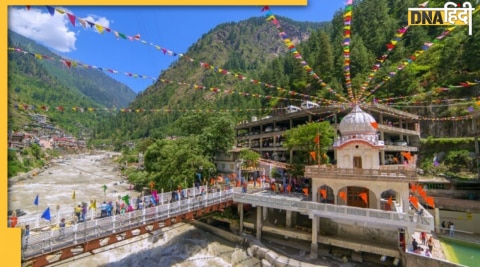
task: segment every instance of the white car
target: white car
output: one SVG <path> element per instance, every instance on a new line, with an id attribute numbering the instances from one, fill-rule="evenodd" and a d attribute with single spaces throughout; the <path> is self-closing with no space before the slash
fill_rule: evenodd
<path id="1" fill-rule="evenodd" d="M 319 104 L 318 104 L 314 102 L 308 101 L 304 101 L 303 103 L 302 101 L 301 108 L 304 109 L 309 109 L 317 107 L 319 107 Z"/>
<path id="2" fill-rule="evenodd" d="M 398 146 L 408 146 L 407 142 L 403 140 L 398 140 L 396 141 L 395 142 L 394 140 L 393 145 Z"/>
<path id="3" fill-rule="evenodd" d="M 301 108 L 293 105 L 290 105 L 285 108 L 287 114 L 288 113 L 292 113 L 297 112 L 301 110 Z"/>

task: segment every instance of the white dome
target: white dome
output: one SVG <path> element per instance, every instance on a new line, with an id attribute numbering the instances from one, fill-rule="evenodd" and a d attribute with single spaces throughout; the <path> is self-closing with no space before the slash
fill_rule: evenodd
<path id="1" fill-rule="evenodd" d="M 377 131 L 376 126 L 376 120 L 369 114 L 365 112 L 357 105 L 353 108 L 351 112 L 346 115 L 341 121 L 339 125 L 339 130 L 342 136 L 361 134 L 375 135 Z"/>

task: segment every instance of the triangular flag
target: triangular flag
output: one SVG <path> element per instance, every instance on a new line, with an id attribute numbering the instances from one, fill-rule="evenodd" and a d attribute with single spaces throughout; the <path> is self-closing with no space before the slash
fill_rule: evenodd
<path id="1" fill-rule="evenodd" d="M 368 204 L 368 198 L 367 193 L 360 193 L 359 195 L 366 204 Z"/>
<path id="2" fill-rule="evenodd" d="M 72 195 L 72 199 L 75 200 L 76 196 L 75 191 L 75 189 Z"/>
<path id="3" fill-rule="evenodd" d="M 316 161 L 316 152 L 315 151 L 311 151 L 310 154 L 314 161 L 315 159 Z"/>
<path id="4" fill-rule="evenodd" d="M 94 201 L 90 201 L 90 205 L 89 208 L 97 210 L 96 209 L 96 200 L 92 200 Z"/>
<path id="5" fill-rule="evenodd" d="M 150 183 L 150 188 L 152 191 L 155 184 L 152 180 Z"/>
<path id="6" fill-rule="evenodd" d="M 75 15 L 73 15 L 69 13 L 67 13 L 67 15 L 72 25 L 75 26 L 75 22 L 76 18 Z"/>
<path id="7" fill-rule="evenodd" d="M 388 199 L 387 203 L 391 206 L 393 202 L 392 197 L 391 195 Z"/>
<path id="8" fill-rule="evenodd" d="M 49 207 L 47 207 L 47 208 L 43 213 L 41 216 L 41 218 L 43 218 L 49 221 L 51 220 L 50 211 Z"/>
<path id="9" fill-rule="evenodd" d="M 104 183 L 103 188 L 104 194 L 106 192 L 107 188 L 107 187 Z"/>
<path id="10" fill-rule="evenodd" d="M 411 196 L 409 199 L 410 201 L 417 210 L 419 208 L 418 204 L 418 200 L 415 196 Z"/>
<path id="11" fill-rule="evenodd" d="M 302 190 L 304 194 L 308 197 L 308 188 L 303 188 Z"/>
<path id="12" fill-rule="evenodd" d="M 320 189 L 320 193 L 323 199 L 326 199 L 326 189 Z"/>
<path id="13" fill-rule="evenodd" d="M 128 200 L 130 200 L 130 196 L 128 195 L 126 195 L 122 197 L 122 199 L 127 205 L 128 207 L 130 205 L 130 201 Z"/>
<path id="14" fill-rule="evenodd" d="M 339 193 L 339 197 L 343 199 L 345 202 L 347 200 L 346 193 L 342 191 L 340 192 Z"/>
<path id="15" fill-rule="evenodd" d="M 318 144 L 320 140 L 320 136 L 318 135 L 317 134 L 314 140 L 315 143 Z"/>
<path id="16" fill-rule="evenodd" d="M 55 12 L 55 8 L 50 6 L 46 6 L 47 9 L 51 16 L 53 16 Z"/>
<path id="17" fill-rule="evenodd" d="M 38 206 L 39 204 L 39 196 L 37 193 L 35 200 L 34 201 L 34 205 Z"/>
<path id="18" fill-rule="evenodd" d="M 426 197 L 425 202 L 426 200 L 426 202 L 431 208 L 435 208 L 434 198 L 432 197 Z"/>

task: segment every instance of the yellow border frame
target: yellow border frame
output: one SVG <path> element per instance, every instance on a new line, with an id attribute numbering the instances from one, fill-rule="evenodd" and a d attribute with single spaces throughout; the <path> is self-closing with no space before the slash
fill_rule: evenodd
<path id="1" fill-rule="evenodd" d="M 0 244 L 0 251 L 2 256 L 2 266 L 21 266 L 20 243 L 20 236 L 21 232 L 19 228 L 7 228 L 8 197 L 7 158 L 7 151 L 8 147 L 7 138 L 8 127 L 7 122 L 7 111 L 8 85 L 7 80 L 8 74 L 7 65 L 7 40 L 8 18 L 8 6 L 37 5 L 50 5 L 54 6 L 65 5 L 122 5 L 129 6 L 165 5 L 186 6 L 190 5 L 213 6 L 244 6 L 251 5 L 255 6 L 274 5 L 304 6 L 307 5 L 307 0 L 207 0 L 200 1 L 188 0 L 159 0 L 155 1 L 149 0 L 138 0 L 134 2 L 128 1 L 97 1 L 89 0 L 80 2 L 72 0 L 49 1 L 47 4 L 42 0 L 21 1 L 15 0 L 5 0 L 5 5 L 2 9 L 0 15 L 4 19 L 0 22 L 4 27 L 0 27 L 1 45 L 4 52 L 0 53 L 0 60 L 4 66 L 0 80 L 2 80 L 4 85 L 0 99 L 3 99 L 3 104 L 0 104 L 0 113 L 2 117 L 3 126 L 0 135 L 1 144 L 0 149 L 1 160 L 5 163 L 1 168 L 4 175 L 1 180 L 0 189 L 0 204 L 0 214 L 2 223 L 0 227 L 0 237 L 2 241 Z"/>

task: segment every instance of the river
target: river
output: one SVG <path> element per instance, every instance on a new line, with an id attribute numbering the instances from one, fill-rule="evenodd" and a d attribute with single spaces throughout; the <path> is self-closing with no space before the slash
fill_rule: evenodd
<path id="1" fill-rule="evenodd" d="M 101 153 L 73 155 L 52 161 L 48 168 L 11 178 L 8 190 L 9 210 L 21 209 L 29 216 L 40 216 L 47 207 L 54 212 L 59 205 L 61 210 L 68 209 L 73 210 L 74 205 L 96 199 L 97 201 L 114 200 L 126 194 L 137 197 L 138 193 L 133 191 L 112 159 L 115 155 L 106 151 Z M 249 255 L 246 249 L 237 244 L 225 240 L 206 231 L 199 229 L 192 225 L 179 223 L 138 239 L 121 244 L 117 244 L 110 248 L 92 255 L 78 255 L 73 258 L 51 265 L 55 266 L 102 266 L 106 267 L 127 266 L 137 267 L 144 266 L 204 266 L 213 267 L 236 266 L 270 266 L 266 262 Z M 314 266 L 335 266 L 341 267 L 364 266 L 374 266 L 350 262 L 343 262 L 328 255 L 320 255 L 318 259 L 310 259 L 307 251 L 288 247 L 283 244 L 276 247 L 277 251 L 282 251 L 293 259 L 308 262 Z M 38 194 L 38 205 L 33 204 Z M 275 245 L 270 242 L 270 248 L 275 249 Z M 108 186 L 104 193 L 104 185 Z M 71 198 L 75 191 L 75 199 Z"/>

